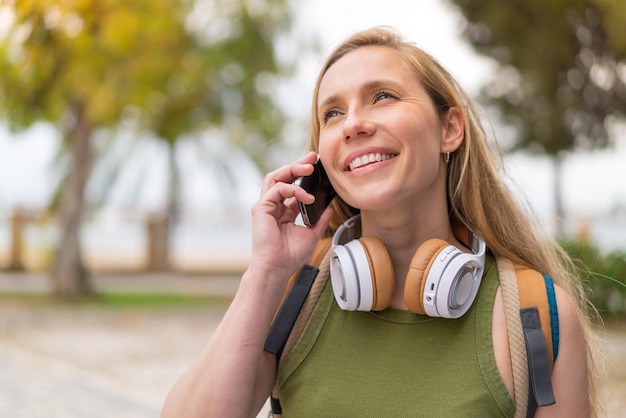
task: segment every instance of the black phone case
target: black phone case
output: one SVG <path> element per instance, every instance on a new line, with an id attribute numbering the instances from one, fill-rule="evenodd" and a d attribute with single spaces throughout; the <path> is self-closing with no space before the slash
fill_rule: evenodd
<path id="1" fill-rule="evenodd" d="M 298 201 L 299 208 L 304 223 L 308 226 L 314 225 L 318 220 L 322 213 L 332 200 L 336 194 L 319 159 L 314 165 L 314 170 L 311 175 L 299 178 L 296 184 L 309 193 L 315 196 L 315 203 L 308 205 Z"/>

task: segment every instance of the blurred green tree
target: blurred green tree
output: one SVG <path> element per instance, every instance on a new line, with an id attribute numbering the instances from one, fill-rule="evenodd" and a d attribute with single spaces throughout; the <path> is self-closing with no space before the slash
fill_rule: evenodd
<path id="1" fill-rule="evenodd" d="M 609 134 L 610 124 L 624 117 L 626 106 L 626 13 L 622 0 L 533 0 L 498 2 L 487 0 L 453 0 L 468 21 L 464 34 L 477 51 L 494 59 L 500 65 L 491 80 L 483 89 L 485 101 L 496 108 L 502 116 L 503 122 L 516 128 L 517 138 L 512 149 L 523 148 L 548 154 L 554 161 L 554 182 L 555 212 L 558 232 L 563 233 L 562 221 L 564 217 L 561 188 L 563 160 L 567 152 L 576 149 L 589 149 L 610 146 L 613 139 Z"/>
<path id="2" fill-rule="evenodd" d="M 71 297 L 90 291 L 90 284 L 81 259 L 80 228 L 85 208 L 84 193 L 92 165 L 92 142 L 96 131 L 115 128 L 124 120 L 131 119 L 166 142 L 171 150 L 183 133 L 223 124 L 239 135 L 228 138 L 242 147 L 248 147 L 256 158 L 262 158 L 258 144 L 273 140 L 281 128 L 282 117 L 263 81 L 280 70 L 272 44 L 277 33 L 290 23 L 285 0 L 263 0 L 256 2 L 225 0 L 9 0 L 0 2 L 0 11 L 4 25 L 0 38 L 0 113 L 13 131 L 24 129 L 38 121 L 48 121 L 58 126 L 69 155 L 66 180 L 59 195 L 61 236 L 52 274 L 56 295 Z M 172 167 L 168 208 L 175 210 L 176 169 Z"/>

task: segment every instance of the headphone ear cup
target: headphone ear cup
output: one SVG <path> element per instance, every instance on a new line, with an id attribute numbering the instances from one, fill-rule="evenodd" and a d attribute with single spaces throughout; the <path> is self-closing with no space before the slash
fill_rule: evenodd
<path id="1" fill-rule="evenodd" d="M 431 239 L 424 242 L 417 250 L 411 261 L 405 284 L 404 295 L 405 304 L 410 311 L 417 314 L 426 314 L 423 303 L 424 287 L 426 283 L 426 278 L 434 262 L 441 251 L 451 245 L 447 242 L 440 239 Z"/>
<path id="2" fill-rule="evenodd" d="M 395 283 L 393 266 L 389 255 L 384 245 L 380 239 L 372 236 L 360 237 L 359 241 L 367 255 L 371 277 L 373 292 L 373 298 L 371 310 L 376 311 L 384 310 L 390 305 L 395 289 Z"/>
<path id="3" fill-rule="evenodd" d="M 353 240 L 343 245 L 337 245 L 332 248 L 330 266 L 330 276 L 335 298 L 341 309 L 349 311 L 367 311 L 384 309 L 390 304 L 394 291 L 394 276 L 390 258 L 382 242 L 376 237 L 363 237 L 357 240 Z"/>

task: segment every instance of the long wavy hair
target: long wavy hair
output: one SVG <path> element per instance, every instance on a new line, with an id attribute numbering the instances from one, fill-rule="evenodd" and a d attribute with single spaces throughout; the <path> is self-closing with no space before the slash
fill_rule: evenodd
<path id="1" fill-rule="evenodd" d="M 576 303 L 580 320 L 583 325 L 588 346 L 589 385 L 593 417 L 600 415 L 598 377 L 595 356 L 595 341 L 591 318 L 595 312 L 587 300 L 582 283 L 571 260 L 558 244 L 544 233 L 532 214 L 523 208 L 502 180 L 502 174 L 498 172 L 502 162 L 501 154 L 493 150 L 479 117 L 479 106 L 474 103 L 449 72 L 430 55 L 412 43 L 405 41 L 396 30 L 386 27 L 377 27 L 353 34 L 339 45 L 329 56 L 321 70 L 314 89 L 311 119 L 311 134 L 309 144 L 311 150 L 318 151 L 320 128 L 317 102 L 321 80 L 331 66 L 348 53 L 364 46 L 378 46 L 392 49 L 400 53 L 428 94 L 442 120 L 446 112 L 454 106 L 462 112 L 464 121 L 464 140 L 459 148 L 450 155 L 447 177 L 447 197 L 450 216 L 483 238 L 493 254 L 547 273 L 552 276 L 555 282 L 569 294 Z M 333 202 L 334 214 L 326 234 L 331 235 L 347 219 L 358 212 L 337 197 Z"/>

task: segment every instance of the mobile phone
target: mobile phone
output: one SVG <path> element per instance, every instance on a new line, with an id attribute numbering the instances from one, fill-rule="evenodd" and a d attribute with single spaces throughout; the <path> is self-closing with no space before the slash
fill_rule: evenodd
<path id="1" fill-rule="evenodd" d="M 305 204 L 299 201 L 298 202 L 299 207 L 302 218 L 305 225 L 310 226 L 314 225 L 318 220 L 323 212 L 330 203 L 336 194 L 329 180 L 325 170 L 321 163 L 319 157 L 314 165 L 314 170 L 311 175 L 298 178 L 295 182 L 295 184 L 314 196 L 315 200 L 313 204 Z"/>

